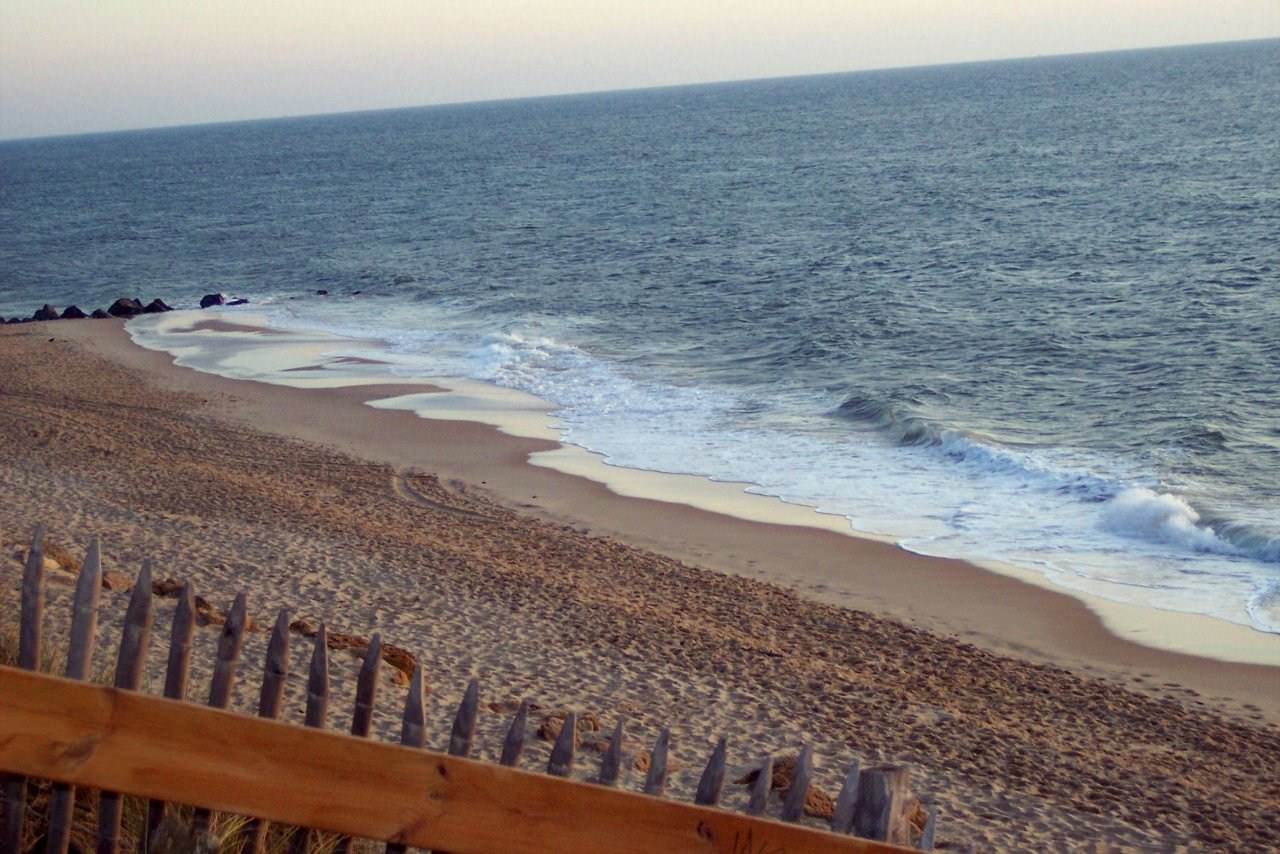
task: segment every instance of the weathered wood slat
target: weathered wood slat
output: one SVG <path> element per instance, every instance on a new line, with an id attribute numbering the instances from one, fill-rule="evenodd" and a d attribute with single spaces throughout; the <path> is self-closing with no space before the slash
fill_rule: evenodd
<path id="1" fill-rule="evenodd" d="M 934 840 L 938 810 L 937 805 L 933 805 L 928 808 L 926 822 L 922 832 L 921 837 L 917 845 L 918 850 L 925 851 L 932 851 L 934 846 Z"/>
<path id="2" fill-rule="evenodd" d="M 881 766 L 861 771 L 859 779 L 857 799 L 854 814 L 853 831 L 856 836 L 867 839 L 892 842 L 899 845 L 909 845 L 911 833 L 905 810 L 909 785 L 909 770 L 899 766 Z"/>
<path id="3" fill-rule="evenodd" d="M 617 784 L 620 774 L 624 755 L 623 750 L 625 716 L 620 716 L 617 722 L 608 748 L 602 757 L 599 781 L 602 785 L 612 786 Z"/>
<path id="4" fill-rule="evenodd" d="M 289 645 L 289 612 L 283 608 L 278 613 L 269 642 L 264 663 L 264 675 L 260 691 L 258 713 L 261 717 L 275 719 L 279 714 L 289 673 L 288 667 Z"/>
<path id="5" fill-rule="evenodd" d="M 76 585 L 66 673 L 68 679 L 83 680 L 89 675 L 96 638 L 98 609 L 101 587 L 100 539 L 95 535 L 91 540 Z M 46 850 L 50 854 L 65 854 L 69 847 L 75 793 L 74 786 L 56 782 L 51 791 L 49 806 L 49 825 Z"/>
<path id="6" fill-rule="evenodd" d="M 278 719 L 288 675 L 289 627 L 289 615 L 287 609 L 281 609 L 278 613 L 265 657 L 263 681 L 260 692 L 258 713 L 261 718 Z M 264 848 L 269 823 L 253 816 L 244 828 L 245 847 L 241 849 L 260 854 Z"/>
<path id="7" fill-rule="evenodd" d="M 773 761 L 772 756 L 766 756 L 762 763 L 753 784 L 748 805 L 746 811 L 748 815 L 757 816 L 764 815 L 767 809 L 768 800 L 772 785 Z"/>
<path id="8" fill-rule="evenodd" d="M 194 635 L 195 621 L 194 590 L 188 581 L 183 584 L 177 600 L 172 621 L 164 687 L 164 697 L 175 700 L 186 699 L 192 639 Z M 149 842 L 155 835 L 164 817 L 165 801 L 151 800 L 148 804 L 146 823 L 143 836 L 139 841 L 139 853 L 144 854 L 149 850 Z"/>
<path id="9" fill-rule="evenodd" d="M 371 730 L 376 700 L 381 661 L 382 640 L 379 633 L 373 633 L 366 651 L 357 680 L 357 687 L 351 727 L 351 735 L 362 738 L 367 737 Z M 345 836 L 339 840 L 335 850 L 337 854 L 349 854 L 353 837 Z"/>
<path id="10" fill-rule="evenodd" d="M 95 535 L 91 540 L 76 585 L 73 608 L 73 619 L 69 644 L 66 674 L 70 679 L 85 679 L 89 674 L 96 641 L 97 623 L 101 586 L 101 547 L 99 538 Z"/>
<path id="11" fill-rule="evenodd" d="M 812 750 L 811 746 L 806 744 L 801 750 L 796 761 L 792 782 L 785 797 L 781 817 L 783 821 L 793 822 L 799 820 L 802 816 L 813 773 Z"/>
<path id="12" fill-rule="evenodd" d="M 571 712 L 566 715 L 554 745 L 548 762 L 547 773 L 559 777 L 568 777 L 571 773 L 575 757 L 577 736 L 577 713 Z"/>
<path id="13" fill-rule="evenodd" d="M 646 795 L 659 796 L 664 792 L 667 778 L 667 759 L 670 737 L 670 730 L 664 727 L 660 732 L 650 755 L 650 761 L 643 790 Z"/>
<path id="14" fill-rule="evenodd" d="M 852 830 L 853 819 L 856 802 L 860 769 L 860 762 L 854 758 L 847 772 L 835 805 L 831 822 L 831 828 L 834 833 L 847 834 Z"/>
<path id="15" fill-rule="evenodd" d="M 505 738 L 499 764 L 504 766 L 513 767 L 517 765 L 524 748 L 527 728 L 527 722 L 530 706 L 528 699 L 522 701 L 520 706 L 512 721 Z"/>
<path id="16" fill-rule="evenodd" d="M 234 685 L 239 660 L 243 647 L 243 640 L 247 617 L 247 608 L 245 594 L 239 593 L 236 597 L 223 625 L 218 644 L 217 656 L 207 704 L 215 708 L 227 708 Z"/>
<path id="17" fill-rule="evenodd" d="M 124 690 L 136 691 L 141 687 L 150 640 L 152 624 L 152 597 L 151 562 L 145 559 L 135 582 L 125 616 L 121 643 L 119 648 L 114 679 L 115 687 Z M 119 849 L 120 824 L 123 804 L 122 795 L 104 790 L 99 797 L 97 854 L 115 854 Z"/>
<path id="18" fill-rule="evenodd" d="M 695 804 L 707 806 L 715 806 L 719 801 L 724 783 L 727 754 L 727 738 L 721 737 L 716 744 L 700 779 L 695 795 Z"/>
<path id="19" fill-rule="evenodd" d="M 401 744 L 408 747 L 421 748 L 425 746 L 426 740 L 425 705 L 422 666 L 416 663 L 406 698 L 401 730 Z"/>
<path id="20" fill-rule="evenodd" d="M 376 701 L 381 661 L 381 650 L 382 644 L 380 634 L 375 633 L 371 638 L 365 653 L 357 679 L 357 687 L 350 734 L 361 737 L 367 737 L 371 730 Z"/>
<path id="21" fill-rule="evenodd" d="M 416 663 L 406 699 L 401 728 L 401 746 L 419 749 L 424 747 L 426 742 L 425 708 L 421 665 Z M 404 854 L 407 850 L 407 845 L 402 842 L 394 840 L 387 843 L 384 854 Z"/>
<path id="22" fill-rule="evenodd" d="M 191 647 L 195 628 L 195 614 L 194 591 L 192 585 L 188 582 L 183 585 L 175 606 L 170 636 L 170 643 L 165 676 L 164 697 L 181 701 L 186 698 L 190 666 Z"/>
<path id="23" fill-rule="evenodd" d="M 0 668 L 0 731 L 21 737 L 0 739 L 0 770 L 147 797 L 163 797 L 229 813 L 258 815 L 276 822 L 383 840 L 397 838 L 414 847 L 458 852 L 555 852 L 562 854 L 700 851 L 715 854 L 748 851 L 824 852 L 869 854 L 900 849 L 808 828 L 485 763 L 158 698 L 11 668 Z"/>
<path id="24" fill-rule="evenodd" d="M 24 568 L 21 595 L 18 666 L 33 671 L 39 668 L 41 653 L 44 595 L 43 557 L 45 534 L 45 526 L 36 525 Z M 26 805 L 26 781 L 24 777 L 13 775 L 2 775 L 4 782 L 5 823 L 0 840 L 0 848 L 6 851 L 20 851 Z"/>
<path id="25" fill-rule="evenodd" d="M 43 569 L 45 529 L 42 524 L 35 529 L 24 568 L 21 596 L 21 612 L 18 667 L 35 671 L 40 667 L 45 582 Z"/>
<path id="26" fill-rule="evenodd" d="M 326 627 L 322 624 L 317 632 L 309 668 L 306 709 L 305 714 L 305 726 L 323 728 L 326 720 L 330 685 L 327 650 L 328 640 Z"/>
<path id="27" fill-rule="evenodd" d="M 315 636 L 313 651 L 309 666 L 305 720 L 306 727 L 324 729 L 327 714 L 330 683 L 328 667 L 328 637 L 325 625 L 321 624 Z M 305 827 L 299 827 L 290 841 L 290 854 L 305 854 L 309 846 L 311 831 Z"/>
<path id="28" fill-rule="evenodd" d="M 448 750 L 449 755 L 467 757 L 470 753 L 477 719 L 479 703 L 479 680 L 471 679 L 468 685 L 458 709 L 452 726 Z"/>
<path id="29" fill-rule="evenodd" d="M 226 708 L 234 685 L 239 658 L 243 647 L 243 639 L 247 618 L 246 594 L 240 593 L 236 597 L 223 625 L 219 639 L 214 671 L 211 681 L 208 706 L 220 709 Z M 196 839 L 200 841 L 209 831 L 210 811 L 198 808 L 193 812 L 192 827 Z"/>

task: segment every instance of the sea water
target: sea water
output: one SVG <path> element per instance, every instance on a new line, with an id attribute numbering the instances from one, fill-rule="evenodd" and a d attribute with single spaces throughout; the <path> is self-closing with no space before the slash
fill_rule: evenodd
<path id="1" fill-rule="evenodd" d="M 749 482 L 752 490 L 848 517 L 851 529 L 889 536 L 913 552 L 1012 562 L 1064 585 L 1147 606 L 1205 614 L 1280 633 L 1280 40 L 1258 42 L 809 77 L 0 143 L 0 313 L 28 315 L 43 302 L 94 308 L 126 294 L 188 307 L 209 291 L 243 296 L 274 325 L 385 340 L 404 371 L 474 378 L 532 393 L 554 405 L 563 440 L 597 451 L 615 465 Z"/>

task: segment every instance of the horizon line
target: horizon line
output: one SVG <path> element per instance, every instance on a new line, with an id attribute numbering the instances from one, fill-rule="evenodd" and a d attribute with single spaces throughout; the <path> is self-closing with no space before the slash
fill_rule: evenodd
<path id="1" fill-rule="evenodd" d="M 136 127 L 21 136 L 0 136 L 0 144 L 183 129 L 266 122 L 311 119 L 377 113 L 592 96 L 597 95 L 633 93 L 834 76 L 1056 59 L 1115 54 L 1280 41 L 1279 34 L 1254 38 L 1142 46 L 961 60 L 828 71 L 807 72 L 761 77 L 726 78 L 669 84 L 551 92 L 529 95 L 503 96 L 454 101 L 445 101 L 320 112 L 292 113 L 141 126 Z"/>

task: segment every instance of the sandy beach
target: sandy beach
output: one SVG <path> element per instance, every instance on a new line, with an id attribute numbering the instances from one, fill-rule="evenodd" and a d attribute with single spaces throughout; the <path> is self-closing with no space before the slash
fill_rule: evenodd
<path id="1" fill-rule="evenodd" d="M 48 525 L 51 539 L 79 553 L 91 532 L 103 536 L 107 569 L 134 574 L 144 557 L 154 560 L 157 577 L 191 579 L 199 593 L 223 609 L 243 590 L 258 624 L 268 624 L 277 609 L 357 635 L 373 632 L 419 656 L 430 686 L 433 747 L 447 740 L 447 723 L 469 677 L 480 678 L 485 705 L 479 753 L 493 758 L 512 707 L 528 697 L 546 714 L 565 708 L 592 713 L 606 730 L 624 713 L 632 746 L 648 745 L 662 725 L 672 728 L 676 792 L 688 794 L 715 737 L 728 736 L 733 778 L 765 754 L 786 755 L 808 741 L 822 758 L 818 784 L 832 795 L 849 760 L 910 764 L 918 793 L 940 805 L 940 849 L 1054 850 L 1098 847 L 1263 850 L 1280 845 L 1280 667 L 1203 658 L 1119 637 L 1087 605 L 1067 595 L 958 561 L 919 557 L 888 544 L 806 526 L 747 520 L 675 503 L 621 496 L 598 483 L 526 461 L 555 446 L 467 421 L 436 421 L 364 405 L 371 399 L 424 390 L 424 386 L 299 389 L 226 379 L 173 366 L 171 356 L 134 346 L 117 320 L 5 326 L 0 332 L 0 412 L 3 564 L 0 605 L 13 612 L 21 566 L 13 557 L 38 521 Z M 337 655 L 330 726 L 346 726 L 357 659 Z M 266 635 L 256 632 L 247 643 L 237 703 L 253 708 Z M 393 739 L 403 688 L 387 678 L 376 719 L 381 737 Z M 300 721 L 307 643 L 297 639 L 287 700 L 289 716 Z M 194 696 L 205 688 L 216 628 L 198 631 Z M 114 647 L 126 595 L 104 595 L 103 646 Z M 71 575 L 51 585 L 51 622 L 65 621 Z M 164 601 L 156 624 L 163 636 L 172 599 Z M 730 785 L 729 804 L 745 801 L 745 787 Z"/>

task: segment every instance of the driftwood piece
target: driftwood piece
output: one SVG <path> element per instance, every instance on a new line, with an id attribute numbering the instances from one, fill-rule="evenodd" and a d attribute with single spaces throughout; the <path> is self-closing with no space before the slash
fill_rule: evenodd
<path id="1" fill-rule="evenodd" d="M 623 749 L 625 716 L 620 716 L 617 722 L 608 748 L 602 757 L 599 781 L 602 785 L 612 786 L 617 784 L 619 778 L 623 760 Z"/>
<path id="2" fill-rule="evenodd" d="M 850 765 L 838 796 L 831 821 L 831 828 L 834 833 L 841 834 L 848 834 L 852 829 L 854 810 L 857 798 L 860 768 L 860 763 L 856 758 Z"/>
<path id="3" fill-rule="evenodd" d="M 514 717 L 504 740 L 500 761 L 501 765 L 512 767 L 517 765 L 524 748 L 527 728 L 527 721 L 530 708 L 530 703 L 527 699 L 522 701 L 518 711 Z"/>
<path id="4" fill-rule="evenodd" d="M 401 745 L 419 749 L 425 746 L 426 740 L 425 710 L 424 703 L 422 669 L 420 664 L 415 664 L 407 696 L 402 720 L 401 735 Z M 385 845 L 385 854 L 404 854 L 407 850 L 407 845 L 402 842 L 392 840 Z"/>
<path id="5" fill-rule="evenodd" d="M 194 590 L 189 582 L 182 585 L 175 608 L 172 623 L 164 689 L 164 697 L 181 701 L 186 698 L 191 648 L 195 625 Z M 139 854 L 145 854 L 164 817 L 166 802 L 159 800 L 149 800 L 144 836 L 139 842 Z"/>
<path id="6" fill-rule="evenodd" d="M 314 645 L 309 667 L 305 716 L 305 726 L 313 728 L 324 728 L 327 713 L 330 682 L 328 667 L 328 634 L 325 625 L 321 624 L 314 635 Z M 290 842 L 290 854 L 304 854 L 308 850 L 311 833 L 309 828 L 298 828 Z"/>
<path id="7" fill-rule="evenodd" d="M 796 763 L 791 784 L 785 797 L 781 817 L 783 821 L 793 822 L 799 820 L 803 813 L 805 804 L 813 774 L 812 751 L 811 746 L 806 744 L 799 753 Z"/>
<path id="8" fill-rule="evenodd" d="M 670 737 L 670 730 L 664 727 L 660 732 L 650 755 L 650 761 L 643 790 L 646 795 L 660 796 L 665 789 L 667 774 L 667 759 Z"/>
<path id="9" fill-rule="evenodd" d="M 289 615 L 287 609 L 281 609 L 278 614 L 269 643 L 265 659 L 263 680 L 260 692 L 258 713 L 260 717 L 271 719 L 278 718 L 288 675 Z M 268 822 L 254 817 L 249 819 L 244 829 L 245 845 L 241 850 L 259 854 L 264 851 Z"/>
<path id="10" fill-rule="evenodd" d="M 469 682 L 453 722 L 448 749 L 449 755 L 467 757 L 470 753 L 475 730 L 479 704 L 479 691 L 478 680 L 472 678 Z"/>
<path id="11" fill-rule="evenodd" d="M 881 766 L 860 771 L 857 797 L 854 813 L 853 830 L 855 835 L 862 838 L 902 845 L 910 845 L 911 831 L 906 812 L 909 788 L 909 770 L 900 766 Z"/>
<path id="12" fill-rule="evenodd" d="M 746 810 L 748 815 L 756 816 L 763 815 L 767 809 L 769 794 L 771 790 L 773 771 L 773 756 L 766 756 L 759 769 L 750 794 L 750 800 Z"/>
<path id="13" fill-rule="evenodd" d="M 380 668 L 382 643 L 380 634 L 374 632 L 367 647 L 357 681 L 357 687 L 351 727 L 351 735 L 359 737 L 366 737 L 370 734 L 375 706 Z M 352 843 L 351 836 L 343 836 L 337 843 L 335 850 L 338 854 L 349 854 Z"/>
<path id="14" fill-rule="evenodd" d="M 114 687 L 125 690 L 138 690 L 141 686 L 150 639 L 152 624 L 151 562 L 145 560 L 135 583 L 126 612 L 121 643 L 119 648 L 114 679 Z M 99 796 L 97 854 L 115 854 L 119 849 L 119 837 L 123 802 L 120 794 L 104 791 Z"/>
<path id="15" fill-rule="evenodd" d="M 547 773 L 559 777 L 567 777 L 571 773 L 575 755 L 577 736 L 577 713 L 571 712 L 566 715 L 548 761 Z"/>
<path id="16" fill-rule="evenodd" d="M 22 582 L 18 666 L 30 670 L 38 669 L 40 664 L 44 597 L 43 549 L 45 535 L 44 525 L 37 525 L 33 533 L 32 542 L 27 555 Z M 6 851 L 20 851 L 24 816 L 26 808 L 26 779 L 19 775 L 3 775 L 5 796 L 5 823 L 0 840 L 0 848 Z"/>
<path id="17" fill-rule="evenodd" d="M 76 586 L 66 673 L 68 679 L 83 680 L 88 676 L 96 638 L 97 616 L 101 587 L 100 539 L 95 535 L 91 540 Z M 69 846 L 75 794 L 75 786 L 56 782 L 52 788 L 49 807 L 49 825 L 46 851 L 50 854 L 65 854 Z"/>
<path id="18" fill-rule="evenodd" d="M 726 738 L 720 737 L 711 755 L 700 779 L 695 796 L 695 803 L 704 806 L 715 806 L 719 802 L 725 777 L 727 742 Z"/>
<path id="19" fill-rule="evenodd" d="M 245 594 L 240 593 L 236 597 L 223 625 L 219 640 L 214 672 L 211 682 L 208 705 L 215 708 L 227 708 L 235 679 L 238 662 L 243 646 L 243 638 L 247 619 Z M 192 826 L 193 834 L 198 842 L 208 834 L 210 810 L 200 808 L 193 812 Z"/>

